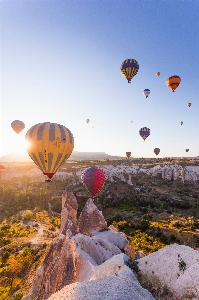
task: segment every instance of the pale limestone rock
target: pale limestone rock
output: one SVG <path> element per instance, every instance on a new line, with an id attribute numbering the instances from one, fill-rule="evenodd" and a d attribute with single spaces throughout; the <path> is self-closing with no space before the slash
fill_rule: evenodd
<path id="1" fill-rule="evenodd" d="M 86 235 L 91 236 L 93 236 L 96 232 L 107 228 L 107 224 L 101 211 L 99 211 L 95 204 L 94 204 L 92 199 L 88 199 L 79 217 L 78 222 L 79 232 Z"/>
<path id="2" fill-rule="evenodd" d="M 195 262 L 197 263 L 192 264 L 184 273 L 180 275 L 178 279 L 176 280 L 174 288 L 175 291 L 178 291 L 178 295 L 182 298 L 184 294 L 194 294 L 195 297 L 192 298 L 192 300 L 198 300 L 199 298 L 199 262 Z"/>
<path id="3" fill-rule="evenodd" d="M 157 276 L 161 282 L 165 284 L 178 296 L 182 295 L 185 290 L 190 289 L 194 290 L 197 285 L 199 288 L 199 252 L 190 247 L 182 245 L 174 244 L 165 247 L 156 252 L 153 253 L 138 260 L 138 266 L 142 273 L 153 275 Z M 184 270 L 180 268 L 179 261 L 183 261 L 185 264 L 185 268 Z"/>
<path id="4" fill-rule="evenodd" d="M 155 300 L 154 298 L 147 290 L 143 289 L 128 267 L 129 271 L 125 271 L 118 273 L 114 275 L 106 276 L 96 279 L 97 280 L 86 281 L 79 283 L 71 284 L 65 287 L 60 291 L 51 296 L 48 300 L 83 300 L 144 300 Z"/>
<path id="5" fill-rule="evenodd" d="M 83 235 L 83 234 L 78 233 L 74 238 L 73 236 L 73 240 L 76 242 L 76 246 L 78 247 L 85 252 L 98 264 L 100 264 L 112 257 L 113 255 L 120 254 L 121 250 L 117 247 L 105 240 L 103 240 L 96 236 L 92 237 Z"/>
<path id="6" fill-rule="evenodd" d="M 128 243 L 128 241 L 125 234 L 121 232 L 117 232 L 112 230 L 107 230 L 109 231 L 97 232 L 95 235 L 95 237 L 99 238 L 108 242 L 116 246 L 120 249 L 123 249 Z"/>

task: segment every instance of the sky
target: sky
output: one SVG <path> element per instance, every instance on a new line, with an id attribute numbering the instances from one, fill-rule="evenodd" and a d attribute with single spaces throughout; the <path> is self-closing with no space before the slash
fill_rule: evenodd
<path id="1" fill-rule="evenodd" d="M 25 151 L 25 135 L 29 128 L 38 123 L 49 122 L 61 124 L 69 128 L 74 137 L 74 151 L 95 152 L 105 152 L 110 155 L 125 156 L 126 151 L 130 151 L 133 157 L 155 157 L 154 148 L 160 148 L 159 157 L 199 156 L 199 99 L 198 95 L 199 71 L 199 0 L 165 0 L 61 0 L 1 0 L 0 7 L 1 68 L 0 85 L 1 89 L 0 124 L 0 156 L 16 150 Z M 137 59 L 139 66 L 139 71 L 129 84 L 120 72 L 120 65 L 127 58 Z M 174 94 L 166 85 L 166 79 L 173 75 L 181 76 L 181 82 Z M 18 119 L 25 123 L 25 128 L 18 136 L 11 127 L 11 122 Z M 150 129 L 151 135 L 144 141 L 139 134 L 139 129 L 146 126 Z M 143 97 L 143 91 L 148 87 L 151 92 L 148 98 Z M 157 71 L 161 72 L 160 77 L 156 76 Z M 192 103 L 191 107 L 186 106 L 188 102 Z M 190 153 L 184 152 L 187 147 Z M 88 124 L 85 119 L 91 119 Z"/>

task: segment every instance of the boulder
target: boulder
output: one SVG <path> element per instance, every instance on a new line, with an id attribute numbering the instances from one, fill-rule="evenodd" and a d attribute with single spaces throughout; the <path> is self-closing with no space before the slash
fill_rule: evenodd
<path id="1" fill-rule="evenodd" d="M 121 232 L 117 232 L 114 230 L 106 230 L 108 231 L 98 232 L 95 235 L 95 237 L 101 238 L 99 239 L 105 240 L 112 244 L 116 246 L 120 249 L 123 249 L 128 243 L 128 241 L 125 234 Z"/>

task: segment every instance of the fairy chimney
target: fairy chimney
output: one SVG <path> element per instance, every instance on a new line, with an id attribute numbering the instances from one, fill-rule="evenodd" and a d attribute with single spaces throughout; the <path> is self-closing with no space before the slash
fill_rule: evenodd
<path id="1" fill-rule="evenodd" d="M 95 232 L 105 229 L 107 229 L 107 224 L 103 215 L 101 211 L 99 211 L 95 204 L 94 204 L 92 199 L 90 197 L 86 203 L 79 217 L 78 222 L 79 232 L 86 235 L 91 236 L 92 236 L 96 233 Z"/>

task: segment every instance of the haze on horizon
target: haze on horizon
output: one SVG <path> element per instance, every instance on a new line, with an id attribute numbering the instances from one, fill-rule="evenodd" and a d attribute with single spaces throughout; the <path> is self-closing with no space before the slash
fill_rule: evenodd
<path id="1" fill-rule="evenodd" d="M 103 152 L 115 156 L 125 156 L 126 151 L 131 151 L 133 157 L 156 157 L 152 150 L 156 147 L 160 148 L 159 157 L 171 157 L 198 156 L 199 142 L 197 138 L 199 123 L 198 113 L 199 109 L 197 88 L 199 80 L 199 42 L 198 1 L 132 1 L 106 1 L 82 1 L 78 0 L 42 1 L 9 1 L 1 0 L 1 103 L 0 156 L 16 150 L 25 151 L 24 137 L 28 129 L 35 124 L 45 122 L 56 122 L 69 128 L 74 136 L 75 144 L 74 151 L 85 152 Z M 120 65 L 126 58 L 135 58 L 139 64 L 139 70 L 130 85 L 120 73 Z M 181 83 L 174 94 L 169 90 L 165 83 L 168 77 L 176 74 L 181 77 Z M 13 120 L 22 120 L 27 127 L 17 136 L 10 125 Z M 149 127 L 152 134 L 144 141 L 139 135 L 139 129 L 144 126 Z M 146 87 L 152 91 L 148 98 L 143 97 L 143 91 Z M 158 71 L 162 72 L 160 76 L 155 76 Z M 192 103 L 191 107 L 186 106 L 188 102 Z M 187 147 L 190 153 L 184 152 Z M 86 123 L 88 117 L 90 122 Z"/>

